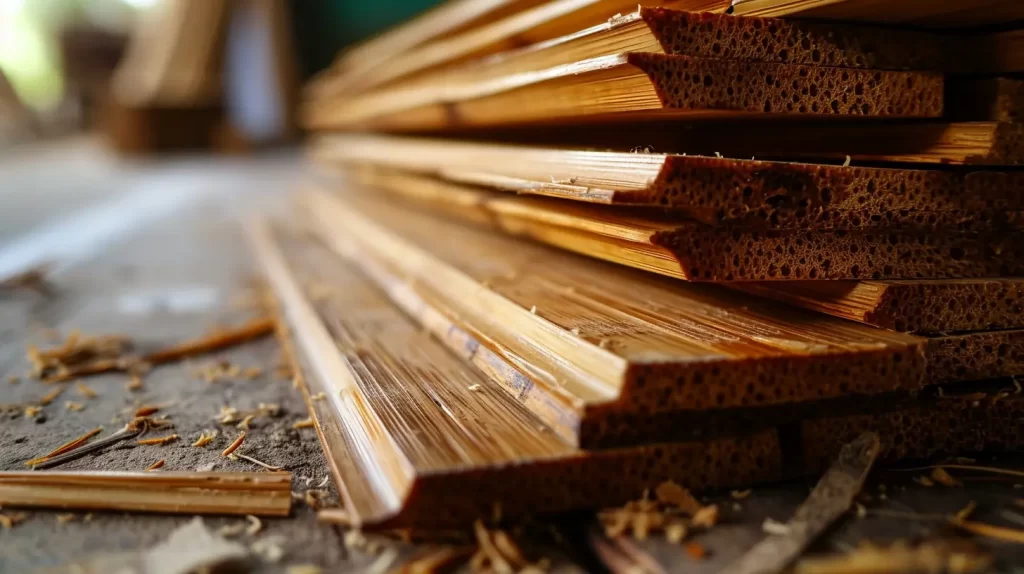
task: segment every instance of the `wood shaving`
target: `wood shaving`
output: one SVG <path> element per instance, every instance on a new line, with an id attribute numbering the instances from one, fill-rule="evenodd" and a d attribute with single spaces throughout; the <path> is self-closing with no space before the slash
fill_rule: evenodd
<path id="1" fill-rule="evenodd" d="M 80 394 L 89 399 L 97 398 L 98 394 L 97 392 L 82 382 L 78 380 L 75 384 L 76 391 Z"/>
<path id="2" fill-rule="evenodd" d="M 42 411 L 41 407 L 31 405 L 24 408 L 24 416 L 28 418 L 34 418 Z"/>
<path id="3" fill-rule="evenodd" d="M 171 434 L 163 437 L 156 437 L 147 439 L 143 439 L 137 440 L 137 444 L 142 445 L 165 445 L 175 441 L 179 439 L 179 435 L 175 434 Z"/>
<path id="4" fill-rule="evenodd" d="M 762 530 L 766 533 L 772 535 L 784 536 L 788 534 L 790 530 L 789 525 L 778 521 L 769 517 L 764 520 L 762 524 Z"/>
<path id="5" fill-rule="evenodd" d="M 281 412 L 281 408 L 279 404 L 273 403 L 259 403 L 257 410 L 259 415 L 272 417 L 276 417 L 280 416 Z"/>
<path id="6" fill-rule="evenodd" d="M 242 377 L 248 380 L 253 380 L 260 377 L 263 373 L 263 369 L 259 367 L 248 367 L 242 371 Z"/>
<path id="7" fill-rule="evenodd" d="M 254 542 L 250 545 L 250 550 L 265 561 L 271 563 L 278 563 L 284 556 L 284 551 L 281 545 L 282 539 L 276 536 L 262 539 Z"/>
<path id="8" fill-rule="evenodd" d="M 243 431 L 222 453 L 222 457 L 227 457 L 240 447 L 244 441 L 247 434 Z"/>
<path id="9" fill-rule="evenodd" d="M 321 401 L 326 399 L 326 396 L 324 392 L 319 392 L 311 396 L 311 400 L 316 401 Z"/>
<path id="10" fill-rule="evenodd" d="M 970 501 L 966 506 L 957 512 L 954 516 L 954 520 L 966 520 L 976 510 L 977 506 L 976 501 Z"/>
<path id="11" fill-rule="evenodd" d="M 295 422 L 291 427 L 295 429 L 314 428 L 315 426 L 314 421 L 310 418 L 308 418 Z"/>
<path id="12" fill-rule="evenodd" d="M 74 412 L 79 412 L 85 409 L 84 404 L 72 401 L 66 401 L 65 406 L 66 410 Z"/>
<path id="13" fill-rule="evenodd" d="M 985 523 L 962 520 L 954 517 L 951 521 L 956 527 L 976 535 L 1012 543 L 1024 544 L 1024 530 L 987 524 Z"/>
<path id="14" fill-rule="evenodd" d="M 160 407 L 156 405 L 143 405 L 137 409 L 134 413 L 134 417 L 143 417 L 148 416 L 154 414 L 160 410 Z"/>
<path id="15" fill-rule="evenodd" d="M 748 489 L 746 490 L 735 490 L 731 491 L 731 497 L 735 500 L 743 500 L 749 497 L 753 493 L 752 489 Z"/>
<path id="16" fill-rule="evenodd" d="M 0 513 L 0 525 L 5 529 L 10 529 L 27 519 L 28 515 L 25 513 L 17 512 L 19 513 L 7 513 L 9 514 Z"/>
<path id="17" fill-rule="evenodd" d="M 251 414 L 245 416 L 241 422 L 236 425 L 236 428 L 242 429 L 246 429 L 246 430 L 250 429 L 250 424 L 256 416 Z"/>
<path id="18" fill-rule="evenodd" d="M 154 471 L 161 468 L 165 465 L 165 459 L 160 459 L 149 466 L 144 471 Z"/>
<path id="19" fill-rule="evenodd" d="M 232 459 L 240 459 L 245 460 L 272 471 L 281 471 L 285 469 L 283 467 L 271 465 L 246 455 L 237 453 L 232 453 L 227 456 Z"/>
<path id="20" fill-rule="evenodd" d="M 50 349 L 41 350 L 34 346 L 28 346 L 26 353 L 32 367 L 31 373 L 33 377 L 45 380 L 68 380 L 80 372 L 91 373 L 97 365 L 105 367 L 120 362 L 119 360 L 131 347 L 130 342 L 126 337 L 113 335 L 90 337 L 83 337 L 78 330 L 71 332 L 61 345 Z"/>
<path id="21" fill-rule="evenodd" d="M 346 548 L 353 549 L 359 549 L 367 547 L 367 540 L 361 530 L 357 529 L 351 529 L 346 531 L 343 538 L 343 542 Z"/>
<path id="22" fill-rule="evenodd" d="M 926 487 L 932 487 L 936 484 L 932 479 L 926 476 L 917 476 L 912 479 L 917 483 Z"/>
<path id="23" fill-rule="evenodd" d="M 673 482 L 668 481 L 659 484 L 655 491 L 655 495 L 658 500 L 665 504 L 673 505 L 689 515 L 693 516 L 701 509 L 701 505 L 692 495 L 688 490 Z"/>
<path id="24" fill-rule="evenodd" d="M 76 515 L 72 513 L 67 513 L 65 514 L 60 514 L 56 515 L 56 522 L 60 525 L 64 525 L 76 519 Z"/>
<path id="25" fill-rule="evenodd" d="M 543 571 L 547 570 L 547 561 L 543 560 L 537 563 L 530 563 L 508 532 L 501 530 L 488 530 L 481 521 L 477 520 L 474 524 L 474 533 L 478 548 L 470 560 L 470 564 L 474 571 L 479 572 L 515 573 Z"/>
<path id="26" fill-rule="evenodd" d="M 39 404 L 44 406 L 48 405 L 61 394 L 63 393 L 67 386 L 65 385 L 59 385 L 39 399 Z"/>
<path id="27" fill-rule="evenodd" d="M 205 446 L 212 442 L 217 435 L 217 431 L 203 431 L 200 435 L 195 442 L 191 443 L 193 447 L 198 447 L 200 448 Z"/>
<path id="28" fill-rule="evenodd" d="M 235 407 L 223 406 L 216 418 L 220 424 L 233 424 L 239 422 L 239 412 Z"/>
<path id="29" fill-rule="evenodd" d="M 323 572 L 320 566 L 313 564 L 299 564 L 295 565 L 289 565 L 286 569 L 286 574 L 322 574 Z"/>
<path id="30" fill-rule="evenodd" d="M 695 513 L 693 515 L 691 523 L 693 526 L 708 529 L 714 527 L 717 523 L 719 516 L 719 507 L 716 505 L 709 505 L 701 508 Z"/>
<path id="31" fill-rule="evenodd" d="M 930 478 L 936 483 L 949 487 L 963 486 L 963 483 L 949 474 L 943 467 L 937 467 L 932 470 Z"/>
<path id="32" fill-rule="evenodd" d="M 668 541 L 674 544 L 679 544 L 687 537 L 688 531 L 685 522 L 678 520 L 670 523 L 665 527 L 665 536 Z"/>
<path id="33" fill-rule="evenodd" d="M 48 453 L 36 458 L 26 461 L 24 464 L 28 466 L 35 466 L 50 459 L 75 449 L 85 443 L 94 436 L 102 432 L 102 427 L 99 427 L 65 443 Z"/>
<path id="34" fill-rule="evenodd" d="M 232 524 L 223 526 L 215 532 L 220 536 L 227 538 L 237 536 L 244 532 L 249 525 L 247 522 Z"/>
<path id="35" fill-rule="evenodd" d="M 482 390 L 482 385 L 478 384 L 473 384 L 466 388 L 470 391 L 475 392 Z"/>
<path id="36" fill-rule="evenodd" d="M 249 524 L 245 530 L 246 535 L 252 536 L 258 533 L 263 529 L 263 525 L 259 518 L 253 515 L 247 515 L 245 517 Z"/>
<path id="37" fill-rule="evenodd" d="M 131 392 L 134 392 L 142 389 L 143 385 L 142 377 L 137 374 L 131 374 L 128 381 L 125 385 L 125 389 Z"/>
<path id="38" fill-rule="evenodd" d="M 318 510 L 324 507 L 323 501 L 328 497 L 329 493 L 324 490 L 311 489 L 306 491 L 302 496 L 302 499 L 308 507 L 314 510 Z"/>

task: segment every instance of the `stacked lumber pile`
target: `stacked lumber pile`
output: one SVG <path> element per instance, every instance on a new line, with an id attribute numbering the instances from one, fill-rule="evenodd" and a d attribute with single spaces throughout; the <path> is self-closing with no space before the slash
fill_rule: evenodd
<path id="1" fill-rule="evenodd" d="M 126 153 L 150 153 L 213 147 L 226 151 L 237 151 L 253 146 L 289 139 L 294 130 L 292 114 L 296 76 L 287 2 L 280 0 L 168 0 L 144 13 L 132 35 L 126 54 L 115 71 L 105 112 L 105 130 L 116 149 Z"/>
<path id="2" fill-rule="evenodd" d="M 572 1 L 461 0 L 348 52 L 309 87 L 301 116 L 315 135 L 310 150 L 319 175 L 301 195 L 292 225 L 257 221 L 250 232 L 289 327 L 284 333 L 346 504 L 332 519 L 367 526 L 463 524 L 501 507 L 506 516 L 620 504 L 668 479 L 697 490 L 735 487 L 820 472 L 845 443 L 867 430 L 879 433 L 884 461 L 1024 446 L 1024 399 L 1013 376 L 1024 372 L 1024 188 L 1021 83 L 993 74 L 1018 70 L 1001 48 L 1016 31 L 948 30 L 949 25 L 994 26 L 1024 18 L 1020 2 L 887 2 L 880 0 L 782 0 Z"/>

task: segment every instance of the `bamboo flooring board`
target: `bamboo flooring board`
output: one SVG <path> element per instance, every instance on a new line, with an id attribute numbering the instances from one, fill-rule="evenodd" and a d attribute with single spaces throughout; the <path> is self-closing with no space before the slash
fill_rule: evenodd
<path id="1" fill-rule="evenodd" d="M 515 364 L 528 364 L 540 382 L 527 389 L 510 389 L 529 405 L 535 393 L 541 404 L 554 402 L 545 397 L 564 397 L 583 414 L 643 410 L 646 416 L 661 412 L 778 404 L 857 393 L 868 394 L 922 386 L 922 339 L 858 326 L 822 316 L 755 302 L 720 289 L 674 283 L 410 212 L 396 206 L 387 207 L 352 198 L 344 202 L 323 192 L 308 192 L 303 200 L 314 228 L 340 253 L 363 253 L 416 289 L 417 295 L 458 323 L 459 327 Z M 832 381 L 825 388 L 809 379 Z"/>
<path id="2" fill-rule="evenodd" d="M 809 309 L 887 329 L 905 332 L 928 334 L 963 331 L 981 331 L 1024 328 L 1024 279 L 1004 278 L 1000 279 L 954 280 L 832 281 L 805 281 L 734 284 L 735 288 Z"/>
<path id="3" fill-rule="evenodd" d="M 848 231 L 825 230 L 762 231 L 728 227 L 713 227 L 672 217 L 630 213 L 623 210 L 546 198 L 490 194 L 472 188 L 426 180 L 428 190 L 419 194 L 411 184 L 393 187 L 377 186 L 365 192 L 384 191 L 414 201 L 419 207 L 478 223 L 483 222 L 502 231 L 593 257 L 688 281 L 726 283 L 760 281 L 793 281 L 805 279 L 890 279 L 959 278 L 1020 275 L 1024 269 L 1021 232 L 990 231 L 973 233 L 942 230 L 887 228 Z M 479 195 L 475 205 L 468 207 L 470 193 Z M 455 188 L 449 202 L 447 190 Z"/>
<path id="4" fill-rule="evenodd" d="M 1013 329 L 936 335 L 929 338 L 927 347 L 929 380 L 938 383 L 973 381 L 1020 376 L 1024 374 L 1024 330 Z"/>
<path id="5" fill-rule="evenodd" d="M 347 89 L 355 89 L 382 64 L 406 54 L 412 49 L 434 40 L 472 28 L 485 25 L 541 4 L 547 0 L 450 0 L 403 24 L 374 37 L 342 52 L 325 75 L 315 81 L 311 88 L 313 94 L 329 93 Z"/>
<path id="6" fill-rule="evenodd" d="M 711 225 L 730 224 L 750 229 L 867 229 L 906 226 L 970 230 L 1019 227 L 1024 203 L 1024 172 L 973 172 L 838 166 L 666 154 L 649 154 L 541 148 L 393 137 L 340 135 L 320 138 L 311 153 L 324 166 L 343 166 L 371 185 L 411 193 L 429 186 L 437 189 L 428 192 L 433 198 L 447 191 L 445 184 L 396 173 L 392 170 L 439 176 L 448 180 L 491 188 L 593 203 L 670 208 L 663 220 L 684 218 Z M 473 193 L 457 184 L 447 185 L 453 196 Z"/>
<path id="7" fill-rule="evenodd" d="M 945 0 L 938 2 L 930 0 L 733 0 L 733 13 L 738 15 L 761 16 L 795 16 L 803 18 L 829 19 L 908 24 L 940 28 L 960 28 L 1004 23 L 1024 19 L 1024 6 L 1016 0 Z"/>
<path id="8" fill-rule="evenodd" d="M 258 223 L 250 227 L 251 240 L 279 300 L 305 370 L 303 379 L 313 392 L 311 403 L 327 403 L 314 409 L 321 429 L 325 423 L 336 426 L 337 435 L 325 444 L 343 494 L 345 510 L 323 516 L 365 527 L 464 525 L 492 513 L 496 503 L 508 517 L 622 503 L 648 487 L 672 479 L 696 490 L 768 480 L 782 476 L 781 448 L 776 433 L 770 430 L 749 436 L 584 452 L 566 444 L 522 407 L 412 323 L 363 277 L 342 265 L 325 249 L 303 249 Z"/>
<path id="9" fill-rule="evenodd" d="M 909 31 L 761 18 L 741 18 L 725 15 L 639 7 L 631 13 L 613 18 L 597 26 L 532 46 L 495 55 L 484 60 L 444 69 L 356 96 L 345 96 L 316 103 L 317 107 L 344 108 L 346 117 L 363 117 L 398 112 L 412 108 L 468 99 L 500 90 L 504 86 L 516 86 L 520 80 L 559 66 L 568 66 L 586 60 L 630 53 L 665 54 L 749 62 L 874 69 L 941 70 L 944 64 L 938 36 Z"/>
<path id="10" fill-rule="evenodd" d="M 1007 383 L 999 390 L 945 396 L 913 406 L 881 414 L 865 414 L 804 420 L 799 431 L 804 468 L 811 472 L 826 468 L 841 447 L 867 430 L 877 432 L 882 441 L 879 463 L 892 463 L 903 459 L 920 460 L 937 456 L 998 451 L 1021 451 L 1024 446 L 1024 398 L 1020 394 L 1019 388 Z"/>
<path id="11" fill-rule="evenodd" d="M 686 118 L 699 119 L 742 117 L 857 117 L 926 118 L 942 116 L 943 77 L 938 73 L 842 69 L 791 64 L 757 63 L 645 53 L 624 53 L 582 61 L 537 72 L 500 78 L 469 87 L 456 99 L 388 110 L 370 98 L 349 103 L 344 100 L 313 103 L 305 109 L 306 126 L 313 130 L 344 129 L 384 129 L 396 131 L 437 130 L 490 126 L 613 120 Z"/>
<path id="12" fill-rule="evenodd" d="M 630 12 L 641 6 L 656 6 L 694 11 L 723 12 L 729 8 L 729 0 L 553 0 L 485 24 L 427 42 L 413 50 L 397 55 L 375 67 L 371 74 L 363 76 L 358 85 L 352 87 L 362 91 L 404 78 L 428 73 L 439 67 L 453 65 L 561 37 Z M 349 86 L 340 85 L 317 96 L 342 95 Z"/>
<path id="13" fill-rule="evenodd" d="M 629 217 L 670 225 L 689 220 L 713 226 L 725 225 L 751 230 L 800 230 L 823 229 L 866 230 L 900 227 L 968 231 L 986 231 L 1024 228 L 1024 174 L 982 172 L 964 173 L 821 166 L 709 158 L 628 153 L 550 151 L 441 143 L 442 151 L 431 158 L 432 142 L 421 154 L 399 144 L 391 155 L 369 145 L 345 145 L 343 138 L 337 147 L 341 152 L 316 152 L 322 165 L 365 186 L 375 187 L 441 207 L 448 203 L 466 213 L 469 204 L 478 212 L 505 212 L 524 201 L 491 191 L 497 189 L 529 194 L 547 195 L 587 203 L 629 205 L 634 209 L 590 212 Z M 474 163 L 497 166 L 494 170 L 469 172 L 458 166 Z M 434 173 L 454 182 L 427 176 Z M 390 166 L 414 171 L 395 171 Z M 479 154 L 469 157 L 459 151 Z"/>

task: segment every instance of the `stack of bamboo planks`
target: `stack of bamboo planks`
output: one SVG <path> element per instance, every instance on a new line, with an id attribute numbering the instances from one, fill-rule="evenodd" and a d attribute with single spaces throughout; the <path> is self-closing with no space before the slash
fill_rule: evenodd
<path id="1" fill-rule="evenodd" d="M 1024 446 L 1024 399 L 1013 377 L 1024 372 L 1024 140 L 1017 116 L 1024 107 L 1020 82 L 991 75 L 1018 69 L 1003 49 L 1016 33 L 1007 23 L 1024 18 L 1019 2 L 895 2 L 874 0 L 678 0 L 669 2 L 460 0 L 349 52 L 309 87 L 302 112 L 317 173 L 299 199 L 294 225 L 254 222 L 250 234 L 289 326 L 283 333 L 347 504 L 329 517 L 370 527 L 466 523 L 500 503 L 507 516 L 622 503 L 666 479 L 699 489 L 732 487 L 819 471 L 844 443 L 866 429 L 880 432 L 884 461 Z"/>

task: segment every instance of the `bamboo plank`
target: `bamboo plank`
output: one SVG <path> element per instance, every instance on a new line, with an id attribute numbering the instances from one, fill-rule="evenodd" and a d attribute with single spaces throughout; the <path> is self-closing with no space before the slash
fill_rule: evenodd
<path id="1" fill-rule="evenodd" d="M 666 154 L 586 151 L 373 136 L 329 136 L 314 143 L 313 157 L 325 166 L 342 166 L 364 183 L 393 191 L 457 197 L 481 191 L 447 184 L 392 172 L 397 169 L 490 188 L 592 203 L 657 207 L 659 212 L 671 210 L 665 221 L 692 220 L 711 225 L 729 224 L 751 229 L 867 229 L 905 226 L 969 230 L 1019 226 L 1024 202 L 1024 174 L 1013 172 L 966 172 L 838 166 Z M 364 166 L 387 168 L 377 171 Z"/>
<path id="2" fill-rule="evenodd" d="M 1024 330 L 1014 329 L 929 336 L 927 349 L 929 376 L 929 380 L 938 383 L 973 381 L 1020 376 L 1024 374 Z"/>
<path id="3" fill-rule="evenodd" d="M 386 527 L 463 524 L 491 514 L 493 504 L 500 504 L 505 517 L 622 503 L 663 480 L 675 480 L 696 490 L 781 477 L 780 445 L 774 430 L 742 437 L 583 452 L 563 442 L 522 407 L 411 323 L 361 276 L 341 265 L 325 250 L 300 249 L 276 238 L 264 224 L 250 227 L 251 240 L 276 292 L 304 362 L 306 383 L 319 391 L 343 437 L 344 454 L 335 450 L 339 443 L 327 443 L 330 458 L 340 456 L 345 463 L 335 467 L 345 500 L 345 513 L 327 513 L 326 517 L 365 527 Z"/>
<path id="4" fill-rule="evenodd" d="M 377 67 L 391 60 L 402 56 L 418 46 L 452 34 L 457 34 L 471 28 L 485 25 L 541 4 L 546 0 L 451 0 L 409 21 L 346 50 L 339 54 L 329 70 L 310 85 L 310 92 L 314 95 L 355 88 L 368 76 L 372 76 Z"/>
<path id="5" fill-rule="evenodd" d="M 758 63 L 636 52 L 589 59 L 536 72 L 504 77 L 469 86 L 456 98 L 440 102 L 401 104 L 387 110 L 370 98 L 313 103 L 303 112 L 309 129 L 353 129 L 426 130 L 555 122 L 568 123 L 582 121 L 645 118 L 705 118 L 745 116 L 761 117 L 774 115 L 820 117 L 836 116 L 903 117 L 939 117 L 942 112 L 942 74 L 926 72 L 875 71 L 786 64 Z M 699 84 L 691 78 L 703 78 Z"/>
<path id="6" fill-rule="evenodd" d="M 1005 278 L 968 280 L 806 281 L 735 284 L 730 286 L 761 296 L 879 327 L 898 331 L 925 334 L 962 331 L 981 331 L 1024 328 L 1024 279 Z"/>
<path id="7" fill-rule="evenodd" d="M 890 0 L 733 0 L 733 13 L 738 15 L 761 16 L 798 16 L 802 18 L 832 19 L 892 23 L 904 23 L 937 28 L 960 28 L 990 24 L 997 24 L 1024 19 L 1024 7 L 1016 0 L 945 0 L 941 2 L 930 0 L 903 0 L 898 2 Z"/>
<path id="8" fill-rule="evenodd" d="M 291 504 L 291 474 L 286 472 L 259 473 L 120 472 L 5 471 L 0 473 L 0 504 L 5 507 L 199 514 L 288 516 Z"/>
<path id="9" fill-rule="evenodd" d="M 425 300 L 487 346 L 513 363 L 535 365 L 530 374 L 543 375 L 544 382 L 529 389 L 511 389 L 525 401 L 532 392 L 573 397 L 572 404 L 628 411 L 643 405 L 646 416 L 657 412 L 777 404 L 857 392 L 867 394 L 919 386 L 920 339 L 860 327 L 814 314 L 757 303 L 718 289 L 674 283 L 434 219 L 391 206 L 386 213 L 372 203 L 342 201 L 319 192 L 310 192 L 304 200 L 316 231 L 343 255 L 361 254 L 391 268 Z M 831 382 L 825 389 L 802 378 L 825 369 Z"/>
<path id="10" fill-rule="evenodd" d="M 910 31 L 773 19 L 739 18 L 727 15 L 687 12 L 640 7 L 625 15 L 620 15 L 591 28 L 521 49 L 497 54 L 483 60 L 439 70 L 356 96 L 344 94 L 333 100 L 326 98 L 312 105 L 316 108 L 338 110 L 339 117 L 367 117 L 478 97 L 521 83 L 522 79 L 544 74 L 547 70 L 588 60 L 630 53 L 648 53 L 767 63 L 874 69 L 941 70 L 944 60 L 938 36 Z"/>
<path id="11" fill-rule="evenodd" d="M 723 12 L 730 6 L 727 0 L 586 0 L 554 0 L 477 27 L 423 44 L 416 49 L 381 62 L 355 86 L 340 85 L 318 96 L 341 95 L 348 87 L 364 90 L 389 83 L 398 79 L 427 73 L 441 66 L 452 65 L 564 36 L 632 11 L 638 6 L 659 6 L 694 11 Z"/>
<path id="12" fill-rule="evenodd" d="M 991 231 L 974 233 L 951 231 L 935 233 L 923 228 L 889 228 L 858 230 L 806 230 L 762 231 L 733 227 L 713 227 L 650 213 L 634 214 L 611 208 L 545 198 L 500 195 L 494 196 L 483 195 L 468 220 L 485 220 L 495 228 L 589 256 L 693 282 L 794 281 L 804 279 L 889 279 L 962 278 L 1019 275 L 1024 267 L 1020 232 Z M 397 192 L 431 211 L 439 202 L 450 215 L 461 217 L 468 209 L 451 209 L 444 197 L 444 189 L 454 184 L 429 184 L 434 188 L 428 195 L 405 191 Z M 463 197 L 473 189 L 461 186 L 458 191 Z M 374 190 L 394 191 L 379 186 Z"/>

